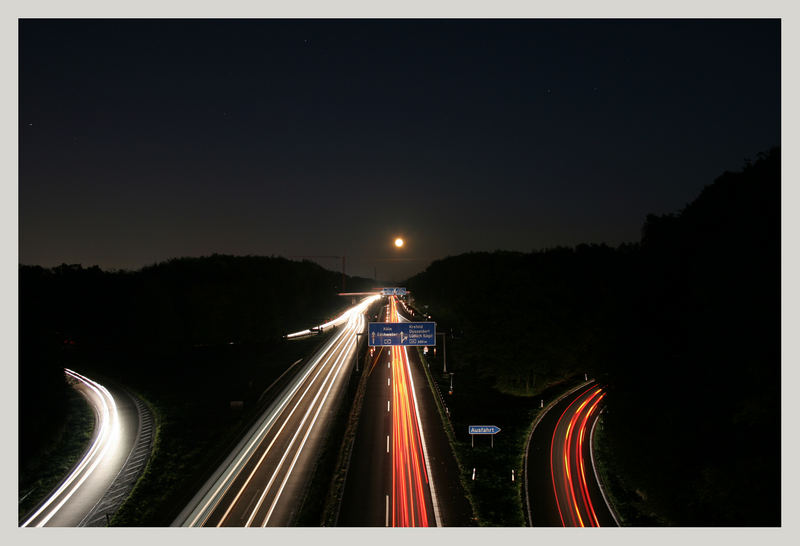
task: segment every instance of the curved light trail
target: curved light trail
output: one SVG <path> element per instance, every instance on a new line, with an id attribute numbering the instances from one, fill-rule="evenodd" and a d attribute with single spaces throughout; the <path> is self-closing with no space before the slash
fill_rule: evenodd
<path id="1" fill-rule="evenodd" d="M 78 463 L 50 496 L 40 506 L 33 514 L 19 526 L 23 527 L 41 527 L 47 525 L 67 504 L 74 495 L 111 453 L 118 442 L 120 434 L 120 424 L 115 400 L 105 387 L 90 379 L 66 368 L 64 374 L 84 387 L 80 390 L 92 405 L 96 415 L 96 428 L 93 442 Z"/>
<path id="2" fill-rule="evenodd" d="M 328 401 L 335 397 L 344 383 L 345 369 L 352 360 L 357 344 L 357 335 L 364 330 L 364 311 L 381 296 L 375 295 L 364 300 L 324 326 L 342 326 L 267 410 L 259 423 L 257 423 L 187 509 L 188 515 L 179 517 L 177 523 L 184 526 L 249 526 L 290 525 L 295 504 L 293 495 L 284 495 L 288 489 L 302 490 L 298 484 L 305 478 L 296 476 L 295 469 L 309 452 L 304 449 L 322 432 L 321 425 L 328 412 Z M 309 329 L 286 337 L 296 337 L 309 334 Z"/>
<path id="3" fill-rule="evenodd" d="M 585 464 L 587 452 L 588 437 L 587 430 L 591 429 L 599 414 L 597 410 L 605 394 L 600 386 L 591 386 L 576 397 L 562 413 L 555 427 L 551 444 L 550 457 L 551 476 L 559 514 L 563 526 L 600 526 L 586 479 L 587 470 Z"/>

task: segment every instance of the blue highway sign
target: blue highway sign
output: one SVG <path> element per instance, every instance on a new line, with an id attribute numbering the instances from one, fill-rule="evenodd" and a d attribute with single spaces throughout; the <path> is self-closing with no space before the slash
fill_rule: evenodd
<path id="1" fill-rule="evenodd" d="M 406 295 L 407 291 L 405 287 L 391 287 L 387 288 L 382 288 L 382 295 L 387 296 L 391 296 L 393 295 L 398 296 Z"/>
<path id="2" fill-rule="evenodd" d="M 496 426 L 490 426 L 472 425 L 468 427 L 469 429 L 469 434 L 497 434 L 501 429 Z"/>
<path id="3" fill-rule="evenodd" d="M 436 322 L 370 322 L 368 332 L 369 346 L 436 346 Z"/>

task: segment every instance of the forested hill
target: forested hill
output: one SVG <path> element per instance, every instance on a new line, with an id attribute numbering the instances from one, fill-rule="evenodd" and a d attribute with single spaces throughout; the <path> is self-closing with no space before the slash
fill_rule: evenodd
<path id="1" fill-rule="evenodd" d="M 429 310 L 444 328 L 460 334 L 459 344 L 464 366 L 474 367 L 476 372 L 506 393 L 531 395 L 575 373 L 605 368 L 606 354 L 616 332 L 610 318 L 617 322 L 619 292 L 627 288 L 635 247 L 625 246 L 615 249 L 605 245 L 580 245 L 575 248 L 558 248 L 529 253 L 510 252 L 470 253 L 435 262 L 424 272 L 409 280 L 408 285 L 418 303 L 429 305 Z"/>
<path id="2" fill-rule="evenodd" d="M 608 429 L 617 446 L 616 452 L 653 508 L 681 525 L 780 525 L 780 154 L 776 148 L 738 172 L 725 172 L 679 214 L 648 218 L 644 227 L 635 288 L 634 327 L 629 330 L 629 343 L 620 348 L 618 362 L 609 364 L 610 382 Z"/>
<path id="3" fill-rule="evenodd" d="M 313 321 L 323 320 L 347 303 L 337 292 L 341 289 L 341 274 L 327 270 L 310 261 L 298 262 L 276 257 L 212 255 L 200 258 L 178 258 L 131 272 L 104 272 L 97 267 L 83 268 L 79 265 L 63 265 L 50 269 L 34 266 L 20 266 L 20 312 L 22 336 L 44 333 L 57 333 L 65 340 L 83 344 L 155 346 L 183 346 L 262 341 L 281 335 L 296 328 L 305 328 Z M 372 281 L 348 277 L 347 288 L 357 290 L 371 287 Z"/>
<path id="4" fill-rule="evenodd" d="M 616 458 L 625 465 L 629 485 L 641 493 L 642 510 L 656 512 L 663 522 L 684 525 L 779 525 L 780 457 L 780 152 L 775 148 L 737 172 L 725 172 L 679 213 L 646 217 L 640 242 L 612 248 L 605 245 L 582 245 L 531 252 L 470 253 L 438 261 L 407 282 L 419 306 L 426 304 L 440 328 L 457 334 L 447 351 L 463 376 L 468 373 L 478 376 L 489 386 L 510 394 L 532 395 L 568 376 L 588 371 L 609 387 L 607 427 Z"/>
<path id="5" fill-rule="evenodd" d="M 160 378 L 181 378 L 186 385 L 193 376 L 186 376 L 187 366 L 194 366 L 202 354 L 219 354 L 223 348 L 232 349 L 216 362 L 217 366 L 228 366 L 229 373 L 215 381 L 223 387 L 240 380 L 232 365 L 243 360 L 230 352 L 241 347 L 246 354 L 262 354 L 257 347 L 274 347 L 283 334 L 308 327 L 332 317 L 350 304 L 350 299 L 337 296 L 342 280 L 341 273 L 329 271 L 310 261 L 299 262 L 273 257 L 215 255 L 201 258 L 179 258 L 131 272 L 106 272 L 97 267 L 63 265 L 50 269 L 24 265 L 19 268 L 20 357 L 19 368 L 20 456 L 24 458 L 44 448 L 62 425 L 67 393 L 62 368 L 74 361 L 90 365 L 114 377 L 133 373 L 158 372 Z M 363 290 L 373 287 L 370 279 L 347 278 L 347 290 Z"/>

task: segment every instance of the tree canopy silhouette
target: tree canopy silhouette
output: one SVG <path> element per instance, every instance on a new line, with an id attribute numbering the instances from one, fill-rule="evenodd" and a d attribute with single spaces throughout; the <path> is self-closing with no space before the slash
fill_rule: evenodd
<path id="1" fill-rule="evenodd" d="M 583 245 L 530 252 L 469 253 L 440 260 L 407 282 L 419 303 L 426 304 L 443 329 L 464 333 L 447 349 L 462 371 L 474 373 L 486 387 L 518 395 L 532 395 L 574 374 L 588 371 L 609 385 L 607 427 L 613 450 L 628 475 L 627 482 L 643 492 L 665 521 L 680 525 L 780 525 L 780 153 L 776 147 L 747 163 L 741 172 L 724 172 L 679 213 L 646 216 L 640 243 L 611 248 L 605 245 Z"/>

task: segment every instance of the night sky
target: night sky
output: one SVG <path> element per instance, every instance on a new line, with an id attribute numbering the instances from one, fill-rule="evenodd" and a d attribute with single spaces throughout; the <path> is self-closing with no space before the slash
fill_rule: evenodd
<path id="1" fill-rule="evenodd" d="M 431 260 L 472 250 L 531 250 L 577 243 L 638 241 L 645 214 L 677 212 L 725 170 L 740 170 L 745 160 L 780 143 L 780 23 L 775 20 L 592 20 L 359 20 L 28 20 L 19 22 L 19 197 L 20 263 L 53 266 L 64 262 L 130 270 L 175 257 L 216 253 L 297 256 L 346 255 L 350 274 L 398 281 L 425 268 Z M 408 239 L 402 252 L 391 246 L 396 234 Z M 322 259 L 320 263 L 335 271 L 341 263 Z"/>

